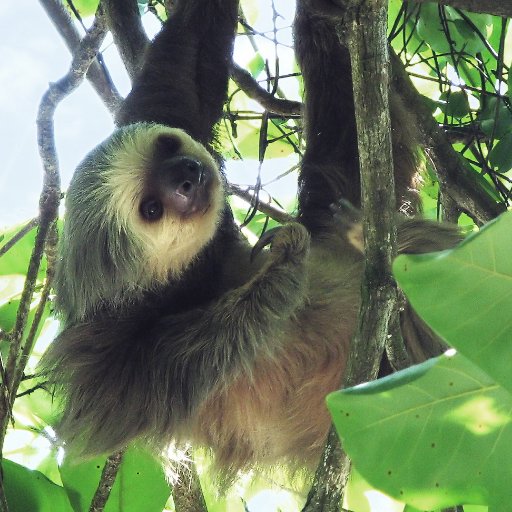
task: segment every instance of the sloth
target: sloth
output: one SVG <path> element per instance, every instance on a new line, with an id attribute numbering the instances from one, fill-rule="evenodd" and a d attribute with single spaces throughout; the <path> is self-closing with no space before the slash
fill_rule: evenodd
<path id="1" fill-rule="evenodd" d="M 298 220 L 268 233 L 253 249 L 235 226 L 227 201 L 226 184 L 219 159 L 212 148 L 213 126 L 221 114 L 225 97 L 238 3 L 234 0 L 212 0 L 204 2 L 179 2 L 146 54 L 145 64 L 117 118 L 120 127 L 89 154 L 77 168 L 66 196 L 66 214 L 55 283 L 55 307 L 63 326 L 40 364 L 61 403 L 62 417 L 55 429 L 70 451 L 82 456 L 113 452 L 139 438 L 159 452 L 174 440 L 212 449 L 218 467 L 227 474 L 257 465 L 288 464 L 298 467 L 314 467 L 331 424 L 324 397 L 340 386 L 358 316 L 363 259 L 360 228 L 341 208 L 334 215 L 329 204 L 347 196 L 348 181 L 334 177 L 337 159 L 348 163 L 354 151 L 337 150 L 314 167 L 320 142 L 312 142 L 303 171 Z M 456 229 L 432 222 L 399 218 L 398 237 L 399 252 L 429 252 L 453 246 L 461 239 Z M 435 346 L 435 338 L 407 306 L 402 313 L 405 342 L 413 362 L 426 357 L 417 347 Z M 305 111 L 308 133 L 321 133 L 322 117 L 315 114 L 315 93 L 306 77 L 314 74 L 309 68 L 304 78 L 313 106 Z M 304 67 L 319 66 L 319 76 L 327 76 L 324 60 L 301 60 Z M 323 131 L 328 137 L 336 127 L 328 126 Z M 308 26 L 299 19 L 296 27 Z"/>
<path id="2" fill-rule="evenodd" d="M 158 448 L 178 439 L 213 448 L 220 467 L 238 469 L 254 463 L 275 463 L 288 459 L 309 463 L 317 456 L 331 422 L 324 404 L 325 395 L 340 385 L 357 317 L 363 258 L 357 236 L 333 215 L 331 232 L 311 243 L 308 231 L 299 223 L 290 223 L 273 232 L 256 249 L 270 241 L 270 251 L 260 250 L 252 260 L 253 250 L 244 239 L 223 228 L 227 214 L 224 179 L 215 160 L 205 148 L 180 129 L 140 122 L 120 129 L 84 159 L 76 171 L 66 198 L 66 220 L 56 286 L 56 305 L 65 327 L 50 348 L 43 363 L 52 382 L 60 388 L 64 413 L 57 432 L 79 453 L 89 455 L 117 450 L 139 437 Z M 399 225 L 400 252 L 421 252 L 437 250 L 459 241 L 457 232 L 430 222 L 404 219 Z"/>

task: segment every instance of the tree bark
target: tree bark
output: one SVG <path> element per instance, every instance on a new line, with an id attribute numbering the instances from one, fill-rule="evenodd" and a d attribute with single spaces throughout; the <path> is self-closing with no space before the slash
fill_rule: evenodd
<path id="1" fill-rule="evenodd" d="M 106 461 L 102 472 L 98 486 L 90 506 L 89 512 L 103 512 L 108 500 L 122 462 L 124 453 L 122 450 L 109 456 Z"/>
<path id="2" fill-rule="evenodd" d="M 376 378 L 389 329 L 389 323 L 397 301 L 397 288 L 391 269 L 396 250 L 395 200 L 390 117 L 389 112 L 389 57 L 386 31 L 387 27 L 387 2 L 383 0 L 349 1 L 352 17 L 346 38 L 351 58 L 361 178 L 361 199 L 363 215 L 363 230 L 365 241 L 365 266 L 362 289 L 362 301 L 358 328 L 352 344 L 344 385 L 351 386 Z"/>
<path id="3" fill-rule="evenodd" d="M 389 61 L 387 35 L 387 0 L 371 0 L 353 1 L 347 0 L 337 13 L 329 12 L 339 19 L 336 28 L 338 35 L 349 49 L 351 64 L 361 180 L 361 197 L 365 243 L 365 267 L 362 286 L 362 300 L 357 331 L 353 339 L 343 384 L 344 388 L 376 379 L 393 315 L 397 314 L 397 287 L 391 271 L 392 262 L 396 253 L 395 198 L 390 116 L 388 99 L 389 87 Z M 350 461 L 342 451 L 332 429 L 304 511 L 338 511 L 342 503 L 349 472 Z"/>

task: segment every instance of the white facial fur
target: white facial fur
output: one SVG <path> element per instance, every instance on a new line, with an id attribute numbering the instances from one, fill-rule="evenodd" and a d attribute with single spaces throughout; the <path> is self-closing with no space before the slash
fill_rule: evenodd
<path id="1" fill-rule="evenodd" d="M 132 132 L 123 142 L 123 148 L 113 155 L 109 171 L 105 173 L 106 185 L 111 191 L 111 200 L 108 206 L 109 213 L 116 218 L 116 223 L 139 241 L 144 260 L 140 266 L 142 276 L 138 276 L 142 281 L 165 282 L 169 276 L 177 278 L 215 234 L 224 204 L 224 194 L 222 180 L 217 164 L 205 148 L 182 130 L 158 125 L 152 125 Z M 158 136 L 166 134 L 176 137 L 182 142 L 176 154 L 190 156 L 198 160 L 213 171 L 213 181 L 210 187 L 210 204 L 207 210 L 186 218 L 181 218 L 171 212 L 166 211 L 160 220 L 150 224 L 140 217 L 139 210 L 146 175 Z"/>

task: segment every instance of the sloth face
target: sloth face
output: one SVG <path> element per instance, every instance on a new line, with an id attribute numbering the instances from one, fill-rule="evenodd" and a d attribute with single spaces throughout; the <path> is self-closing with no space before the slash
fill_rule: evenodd
<path id="1" fill-rule="evenodd" d="M 182 130 L 149 123 L 137 123 L 120 129 L 86 156 L 75 172 L 66 197 L 66 214 L 61 245 L 61 259 L 57 270 L 56 289 L 60 297 L 57 306 L 64 313 L 69 312 L 83 318 L 99 304 L 107 302 L 116 304 L 137 294 L 176 278 L 193 262 L 216 233 L 225 204 L 223 178 L 215 161 L 206 149 Z"/>
<path id="2" fill-rule="evenodd" d="M 182 140 L 174 134 L 162 134 L 157 137 L 155 144 L 155 153 L 145 179 L 145 186 L 139 206 L 139 213 L 141 218 L 151 223 L 159 222 L 167 213 L 184 220 L 194 215 L 204 215 L 212 204 L 212 188 L 216 178 L 216 167 L 211 165 L 209 154 L 204 162 L 201 152 L 188 153 L 182 154 Z"/>
<path id="3" fill-rule="evenodd" d="M 141 249 L 145 272 L 158 282 L 165 281 L 169 275 L 178 276 L 215 234 L 224 204 L 224 195 L 221 176 L 217 164 L 205 148 L 181 130 L 157 125 L 144 125 L 144 131 L 135 131 L 121 146 L 112 157 L 109 170 L 105 174 L 106 181 L 105 185 L 111 192 L 108 208 L 112 216 L 130 234 Z"/>

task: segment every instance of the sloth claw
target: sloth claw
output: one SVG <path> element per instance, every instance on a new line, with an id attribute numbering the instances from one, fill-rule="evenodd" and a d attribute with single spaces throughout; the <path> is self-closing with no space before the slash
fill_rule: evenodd
<path id="1" fill-rule="evenodd" d="M 257 256 L 264 248 L 272 243 L 272 241 L 277 233 L 282 227 L 277 227 L 265 231 L 261 236 L 253 247 L 251 253 L 251 261 L 253 261 Z"/>
<path id="2" fill-rule="evenodd" d="M 298 223 L 292 223 L 267 230 L 260 238 L 251 251 L 251 262 L 263 249 L 263 248 L 270 244 L 272 253 L 284 254 L 295 257 L 303 255 L 308 250 L 310 237 L 305 227 Z"/>

